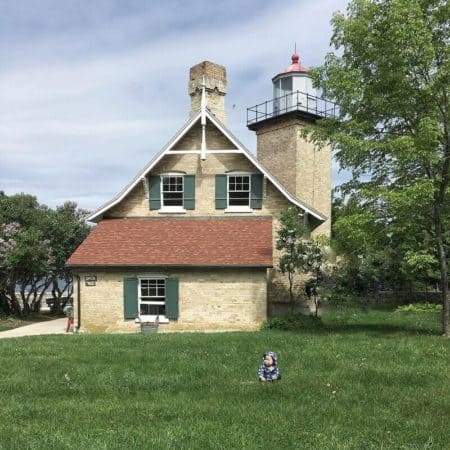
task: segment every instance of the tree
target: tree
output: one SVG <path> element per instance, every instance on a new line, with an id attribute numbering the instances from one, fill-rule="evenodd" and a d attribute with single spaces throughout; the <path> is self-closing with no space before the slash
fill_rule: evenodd
<path id="1" fill-rule="evenodd" d="M 430 244 L 421 226 L 417 226 L 417 221 L 411 223 L 393 222 L 386 215 L 384 209 L 377 209 L 378 204 L 368 202 L 358 194 L 354 194 L 345 198 L 341 197 L 333 198 L 333 211 L 332 246 L 339 255 L 337 267 L 335 273 L 337 282 L 340 287 L 357 292 L 360 294 L 375 293 L 381 289 L 395 291 L 409 291 L 426 289 L 430 286 L 436 286 L 437 274 L 438 267 L 435 259 L 430 252 Z"/>
<path id="2" fill-rule="evenodd" d="M 294 293 L 294 283 L 296 274 L 310 275 L 305 284 L 305 290 L 308 296 L 314 300 L 316 317 L 318 313 L 319 286 L 323 278 L 322 270 L 324 262 L 324 255 L 320 240 L 312 240 L 307 235 L 307 230 L 303 223 L 303 219 L 302 214 L 298 208 L 291 207 L 281 213 L 280 220 L 280 227 L 276 244 L 276 248 L 283 252 L 278 263 L 278 270 L 284 275 L 288 275 L 289 293 L 291 310 L 293 313 L 296 301 Z"/>
<path id="3" fill-rule="evenodd" d="M 40 287 L 44 293 L 46 285 L 43 280 L 50 269 L 51 257 L 51 251 L 48 240 L 44 236 L 42 229 L 43 218 L 46 213 L 46 208 L 39 205 L 35 197 L 23 194 L 8 197 L 4 193 L 0 193 L 0 289 L 0 295 L 3 307 L 7 312 L 19 315 L 29 313 L 34 307 L 39 298 L 35 295 L 30 306 L 30 298 Z"/>
<path id="4" fill-rule="evenodd" d="M 51 246 L 53 259 L 52 268 L 50 275 L 53 299 L 53 309 L 57 311 L 62 311 L 67 301 L 73 294 L 73 280 L 72 271 L 65 266 L 66 261 L 72 253 L 81 243 L 90 231 L 84 220 L 89 213 L 87 210 L 78 208 L 76 202 L 68 201 L 61 206 L 57 206 L 56 210 L 50 210 L 48 218 L 47 227 L 48 238 Z"/>
<path id="5" fill-rule="evenodd" d="M 299 260 L 299 270 L 304 273 L 309 274 L 310 278 L 305 283 L 305 292 L 309 299 L 312 299 L 315 307 L 314 313 L 317 318 L 320 304 L 320 290 L 323 285 L 325 276 L 324 271 L 325 256 L 323 250 L 320 239 L 315 239 L 317 240 L 303 241 L 304 249 Z"/>
<path id="6" fill-rule="evenodd" d="M 324 95 L 339 105 L 338 118 L 319 120 L 317 128 L 304 130 L 315 143 L 331 142 L 341 168 L 351 170 L 353 179 L 341 188 L 347 193 L 357 193 L 369 204 L 376 205 L 376 210 L 384 212 L 386 222 L 399 232 L 414 227 L 421 230 L 424 239 L 411 250 L 418 259 L 422 255 L 434 258 L 439 268 L 443 307 L 442 330 L 445 336 L 449 335 L 448 263 L 450 242 L 450 187 L 450 132 L 449 101 L 450 71 L 449 28 L 450 4 L 444 0 L 352 0 L 346 14 L 338 13 L 332 18 L 333 32 L 331 42 L 339 54 L 328 53 L 323 66 L 311 71 L 315 85 L 322 90 Z"/>
<path id="7" fill-rule="evenodd" d="M 21 315 L 39 311 L 43 296 L 51 286 L 56 310 L 61 310 L 63 293 L 67 299 L 71 294 L 72 284 L 71 272 L 65 267 L 65 262 L 72 252 L 82 241 L 89 231 L 89 227 L 84 222 L 86 211 L 77 208 L 76 203 L 68 202 L 54 210 L 38 203 L 35 197 L 24 194 L 8 196 L 0 192 L 0 307 L 8 313 Z"/>

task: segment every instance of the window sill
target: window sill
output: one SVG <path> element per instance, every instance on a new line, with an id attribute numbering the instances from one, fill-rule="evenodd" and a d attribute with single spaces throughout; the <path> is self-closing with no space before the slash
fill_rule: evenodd
<path id="1" fill-rule="evenodd" d="M 142 315 L 144 316 L 140 316 L 134 321 L 137 323 L 145 323 L 147 322 L 154 323 L 157 317 L 156 315 Z M 159 323 L 169 323 L 169 319 L 167 317 L 163 316 L 159 316 Z"/>
<path id="2" fill-rule="evenodd" d="M 229 207 L 224 210 L 225 213 L 252 213 L 253 211 L 254 210 L 248 207 L 247 207 L 231 206 L 233 207 Z"/>
<path id="3" fill-rule="evenodd" d="M 165 207 L 158 210 L 158 213 L 163 214 L 167 213 L 172 214 L 185 214 L 186 212 L 186 210 L 182 207 Z"/>

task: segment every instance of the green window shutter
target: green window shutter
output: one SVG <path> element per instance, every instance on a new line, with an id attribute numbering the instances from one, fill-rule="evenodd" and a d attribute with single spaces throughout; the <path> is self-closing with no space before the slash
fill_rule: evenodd
<path id="1" fill-rule="evenodd" d="M 251 196 L 250 207 L 253 209 L 262 209 L 263 185 L 263 174 L 252 174 L 251 177 Z"/>
<path id="2" fill-rule="evenodd" d="M 227 205 L 227 175 L 216 175 L 215 182 L 215 209 L 226 209 Z"/>
<path id="3" fill-rule="evenodd" d="M 166 278 L 166 317 L 170 319 L 177 319 L 179 314 L 179 284 L 177 278 Z"/>
<path id="4" fill-rule="evenodd" d="M 149 192 L 150 210 L 157 210 L 161 209 L 161 177 L 158 175 L 149 176 Z"/>
<path id="5" fill-rule="evenodd" d="M 123 282 L 124 288 L 124 315 L 125 319 L 134 319 L 139 316 L 138 305 L 138 278 L 125 278 Z"/>
<path id="6" fill-rule="evenodd" d="M 195 209 L 195 176 L 193 175 L 185 175 L 184 178 L 184 208 L 187 210 L 191 210 Z"/>

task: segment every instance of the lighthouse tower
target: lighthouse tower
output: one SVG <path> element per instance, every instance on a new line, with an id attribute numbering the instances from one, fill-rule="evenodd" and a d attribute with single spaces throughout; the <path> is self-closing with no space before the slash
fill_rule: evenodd
<path id="1" fill-rule="evenodd" d="M 249 129 L 255 131 L 257 136 L 257 157 L 271 173 L 277 177 L 292 194 L 328 218 L 324 223 L 310 223 L 313 235 L 322 234 L 330 236 L 331 196 L 331 150 L 329 146 L 319 148 L 302 137 L 301 130 L 305 125 L 314 126 L 322 118 L 334 115 L 334 105 L 327 101 L 318 97 L 308 73 L 308 68 L 301 65 L 299 56 L 296 52 L 292 56 L 292 64 L 273 78 L 273 99 L 247 109 L 247 125 Z"/>

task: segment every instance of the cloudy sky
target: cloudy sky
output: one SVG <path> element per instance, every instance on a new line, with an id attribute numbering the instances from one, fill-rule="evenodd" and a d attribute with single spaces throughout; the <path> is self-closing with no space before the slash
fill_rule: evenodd
<path id="1" fill-rule="evenodd" d="M 271 78 L 289 64 L 295 42 L 303 65 L 310 66 L 320 65 L 328 51 L 331 33 L 330 20 L 333 12 L 346 9 L 347 0 L 233 0 L 212 2 L 208 0 L 167 0 L 163 2 L 139 0 L 0 0 L 0 189 L 9 194 L 24 192 L 37 196 L 39 201 L 52 207 L 73 199 L 81 207 L 93 210 L 111 198 L 125 186 L 187 121 L 190 102 L 187 90 L 189 68 L 199 62 L 209 60 L 226 66 L 228 81 L 227 108 L 229 129 L 254 153 L 256 144 L 254 134 L 246 129 L 246 108 L 272 97 Z"/>

